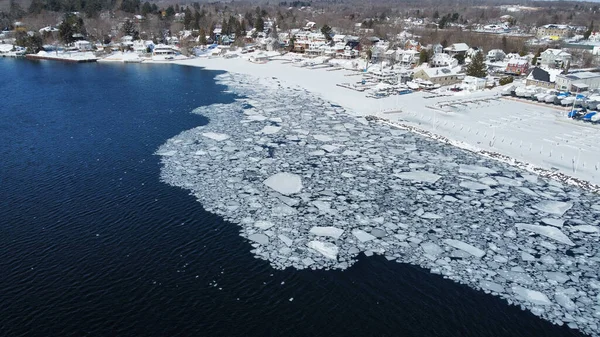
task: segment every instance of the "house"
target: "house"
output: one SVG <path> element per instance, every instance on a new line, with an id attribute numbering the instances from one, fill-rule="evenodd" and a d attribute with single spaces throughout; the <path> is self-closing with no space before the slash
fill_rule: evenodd
<path id="1" fill-rule="evenodd" d="M 538 38 L 547 37 L 555 37 L 559 39 L 565 38 L 572 31 L 572 27 L 567 25 L 555 24 L 547 24 L 536 29 L 536 35 Z"/>
<path id="2" fill-rule="evenodd" d="M 92 44 L 89 42 L 84 40 L 80 40 L 73 43 L 74 47 L 78 49 L 80 51 L 88 51 L 92 50 Z"/>
<path id="3" fill-rule="evenodd" d="M 399 50 L 396 54 L 396 60 L 401 64 L 407 66 L 411 66 L 417 64 L 419 61 L 420 56 L 420 52 L 419 52 L 415 50 Z"/>
<path id="4" fill-rule="evenodd" d="M 505 70 L 505 73 L 509 74 L 518 75 L 522 75 L 528 73 L 529 69 L 529 61 L 526 59 L 512 59 L 510 60 L 509 60 Z"/>
<path id="5" fill-rule="evenodd" d="M 544 69 L 540 67 L 535 67 L 531 72 L 526 79 L 526 86 L 533 85 L 548 89 L 554 89 L 555 87 L 556 76 L 561 72 L 556 69 Z"/>
<path id="6" fill-rule="evenodd" d="M 467 51 L 469 50 L 469 46 L 465 43 L 455 43 L 451 45 L 450 46 L 443 49 L 445 53 L 449 54 L 451 56 L 459 55 L 466 56 Z"/>
<path id="7" fill-rule="evenodd" d="M 439 54 L 434 54 L 429 63 L 430 67 L 454 67 L 458 65 L 458 60 L 448 54 L 442 53 L 437 53 Z"/>
<path id="8" fill-rule="evenodd" d="M 440 44 L 433 44 L 435 45 L 430 45 L 432 50 L 433 54 L 438 54 L 443 53 L 443 46 Z"/>
<path id="9" fill-rule="evenodd" d="M 472 91 L 482 90 L 485 89 L 486 83 L 486 79 L 484 78 L 479 78 L 471 76 L 465 76 L 460 86 L 463 90 Z"/>
<path id="10" fill-rule="evenodd" d="M 556 76 L 556 89 L 560 90 L 577 91 L 591 90 L 600 88 L 600 73 L 594 73 L 585 71 L 581 72 L 566 74 L 560 74 Z"/>
<path id="11" fill-rule="evenodd" d="M 548 49 L 541 53 L 537 63 L 543 66 L 559 68 L 563 66 L 568 62 L 570 62 L 571 58 L 571 54 L 568 53 L 560 49 Z"/>
<path id="12" fill-rule="evenodd" d="M 412 40 L 407 40 L 404 44 L 404 49 L 407 50 L 413 50 L 420 51 L 422 47 L 420 43 L 418 41 Z"/>
<path id="13" fill-rule="evenodd" d="M 488 52 L 486 57 L 488 61 L 492 62 L 503 61 L 506 55 L 505 54 L 503 50 L 499 49 L 493 49 L 489 51 Z"/>
<path id="14" fill-rule="evenodd" d="M 438 85 L 442 86 L 455 84 L 461 82 L 462 78 L 462 75 L 457 74 L 457 72 L 450 68 L 446 67 L 442 68 L 423 68 L 417 71 L 413 74 L 413 78 L 432 82 L 434 85 Z"/>

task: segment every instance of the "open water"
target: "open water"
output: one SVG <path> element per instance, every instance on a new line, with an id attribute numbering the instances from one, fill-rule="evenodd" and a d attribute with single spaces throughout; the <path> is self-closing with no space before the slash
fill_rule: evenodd
<path id="1" fill-rule="evenodd" d="M 209 121 L 189 112 L 198 106 L 230 102 L 236 97 L 214 82 L 215 72 L 173 65 L 146 65 L 66 64 L 48 61 L 0 59 L 0 336 L 421 336 L 496 336 L 580 336 L 575 330 L 555 326 L 500 299 L 454 283 L 418 267 L 386 261 L 384 257 L 363 257 L 347 271 L 273 270 L 267 262 L 253 258 L 250 244 L 238 235 L 239 227 L 207 212 L 186 191 L 160 182 L 160 158 L 152 153 L 169 138 Z"/>

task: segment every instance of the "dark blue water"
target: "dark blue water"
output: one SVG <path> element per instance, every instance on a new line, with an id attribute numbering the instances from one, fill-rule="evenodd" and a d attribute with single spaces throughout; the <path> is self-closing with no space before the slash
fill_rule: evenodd
<path id="1" fill-rule="evenodd" d="M 152 153 L 170 137 L 208 121 L 188 112 L 201 105 L 230 102 L 234 97 L 214 82 L 215 72 L 170 65 L 133 65 L 69 64 L 0 59 L 0 336 L 478 336 L 577 336 L 566 327 L 556 327 L 499 299 L 446 280 L 416 267 L 390 262 L 380 257 L 363 258 L 348 271 L 277 271 L 249 253 L 251 246 L 238 235 L 238 228 L 207 212 L 185 191 L 159 182 L 160 159 Z"/>

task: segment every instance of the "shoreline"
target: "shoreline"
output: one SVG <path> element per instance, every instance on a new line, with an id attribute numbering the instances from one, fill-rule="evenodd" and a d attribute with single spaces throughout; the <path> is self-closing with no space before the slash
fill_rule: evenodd
<path id="1" fill-rule="evenodd" d="M 166 183 L 189 190 L 206 209 L 241 227 L 240 236 L 250 240 L 254 257 L 269 261 L 274 268 L 348 269 L 361 253 L 367 256 L 381 255 L 389 260 L 416 265 L 453 281 L 501 298 L 551 322 L 598 336 L 598 327 L 592 322 L 600 312 L 585 305 L 597 297 L 597 278 L 589 272 L 596 262 L 584 260 L 584 254 L 594 254 L 599 231 L 594 215 L 600 211 L 597 194 L 524 173 L 522 167 L 453 146 L 444 146 L 445 140 L 428 136 L 420 130 L 409 132 L 371 118 L 353 117 L 343 109 L 307 91 L 296 94 L 293 88 L 278 89 L 279 79 L 262 79 L 266 87 L 257 84 L 254 76 L 228 72 L 217 76 L 217 82 L 246 97 L 234 103 L 199 107 L 192 112 L 212 119 L 208 125 L 188 130 L 170 139 L 157 150 L 162 162 L 161 179 Z"/>
<path id="2" fill-rule="evenodd" d="M 490 154 L 490 158 L 503 157 L 502 161 L 548 177 L 586 189 L 582 181 L 589 183 L 587 187 L 596 192 L 600 191 L 600 148 L 596 149 L 593 144 L 600 144 L 600 127 L 573 123 L 562 116 L 561 107 L 533 105 L 528 101 L 509 100 L 501 98 L 497 89 L 463 95 L 437 96 L 424 92 L 374 99 L 366 97 L 365 93 L 353 91 L 339 86 L 342 82 L 357 81 L 361 72 L 344 69 L 333 71 L 295 67 L 278 60 L 263 64 L 252 63 L 242 58 L 227 59 L 219 58 L 196 58 L 187 60 L 152 63 L 168 63 L 253 76 L 257 78 L 257 84 L 275 78 L 279 80 L 279 85 L 307 91 L 344 108 L 352 116 L 373 116 L 385 119 L 392 123 L 422 130 L 436 139 L 441 138 L 449 139 L 451 145 L 481 154 Z M 444 111 L 443 107 L 456 102 L 456 106 L 471 105 L 465 111 Z M 498 107 L 484 105 L 490 100 Z M 485 114 L 479 112 L 486 108 Z M 531 130 L 537 128 L 536 133 Z"/>

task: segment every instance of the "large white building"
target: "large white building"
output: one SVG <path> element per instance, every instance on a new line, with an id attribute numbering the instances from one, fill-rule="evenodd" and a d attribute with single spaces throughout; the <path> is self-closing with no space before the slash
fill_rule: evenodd
<path id="1" fill-rule="evenodd" d="M 582 91 L 596 89 L 600 88 L 600 73 L 584 72 L 580 72 L 576 73 L 556 75 L 556 89 L 562 90 L 577 91 Z"/>

